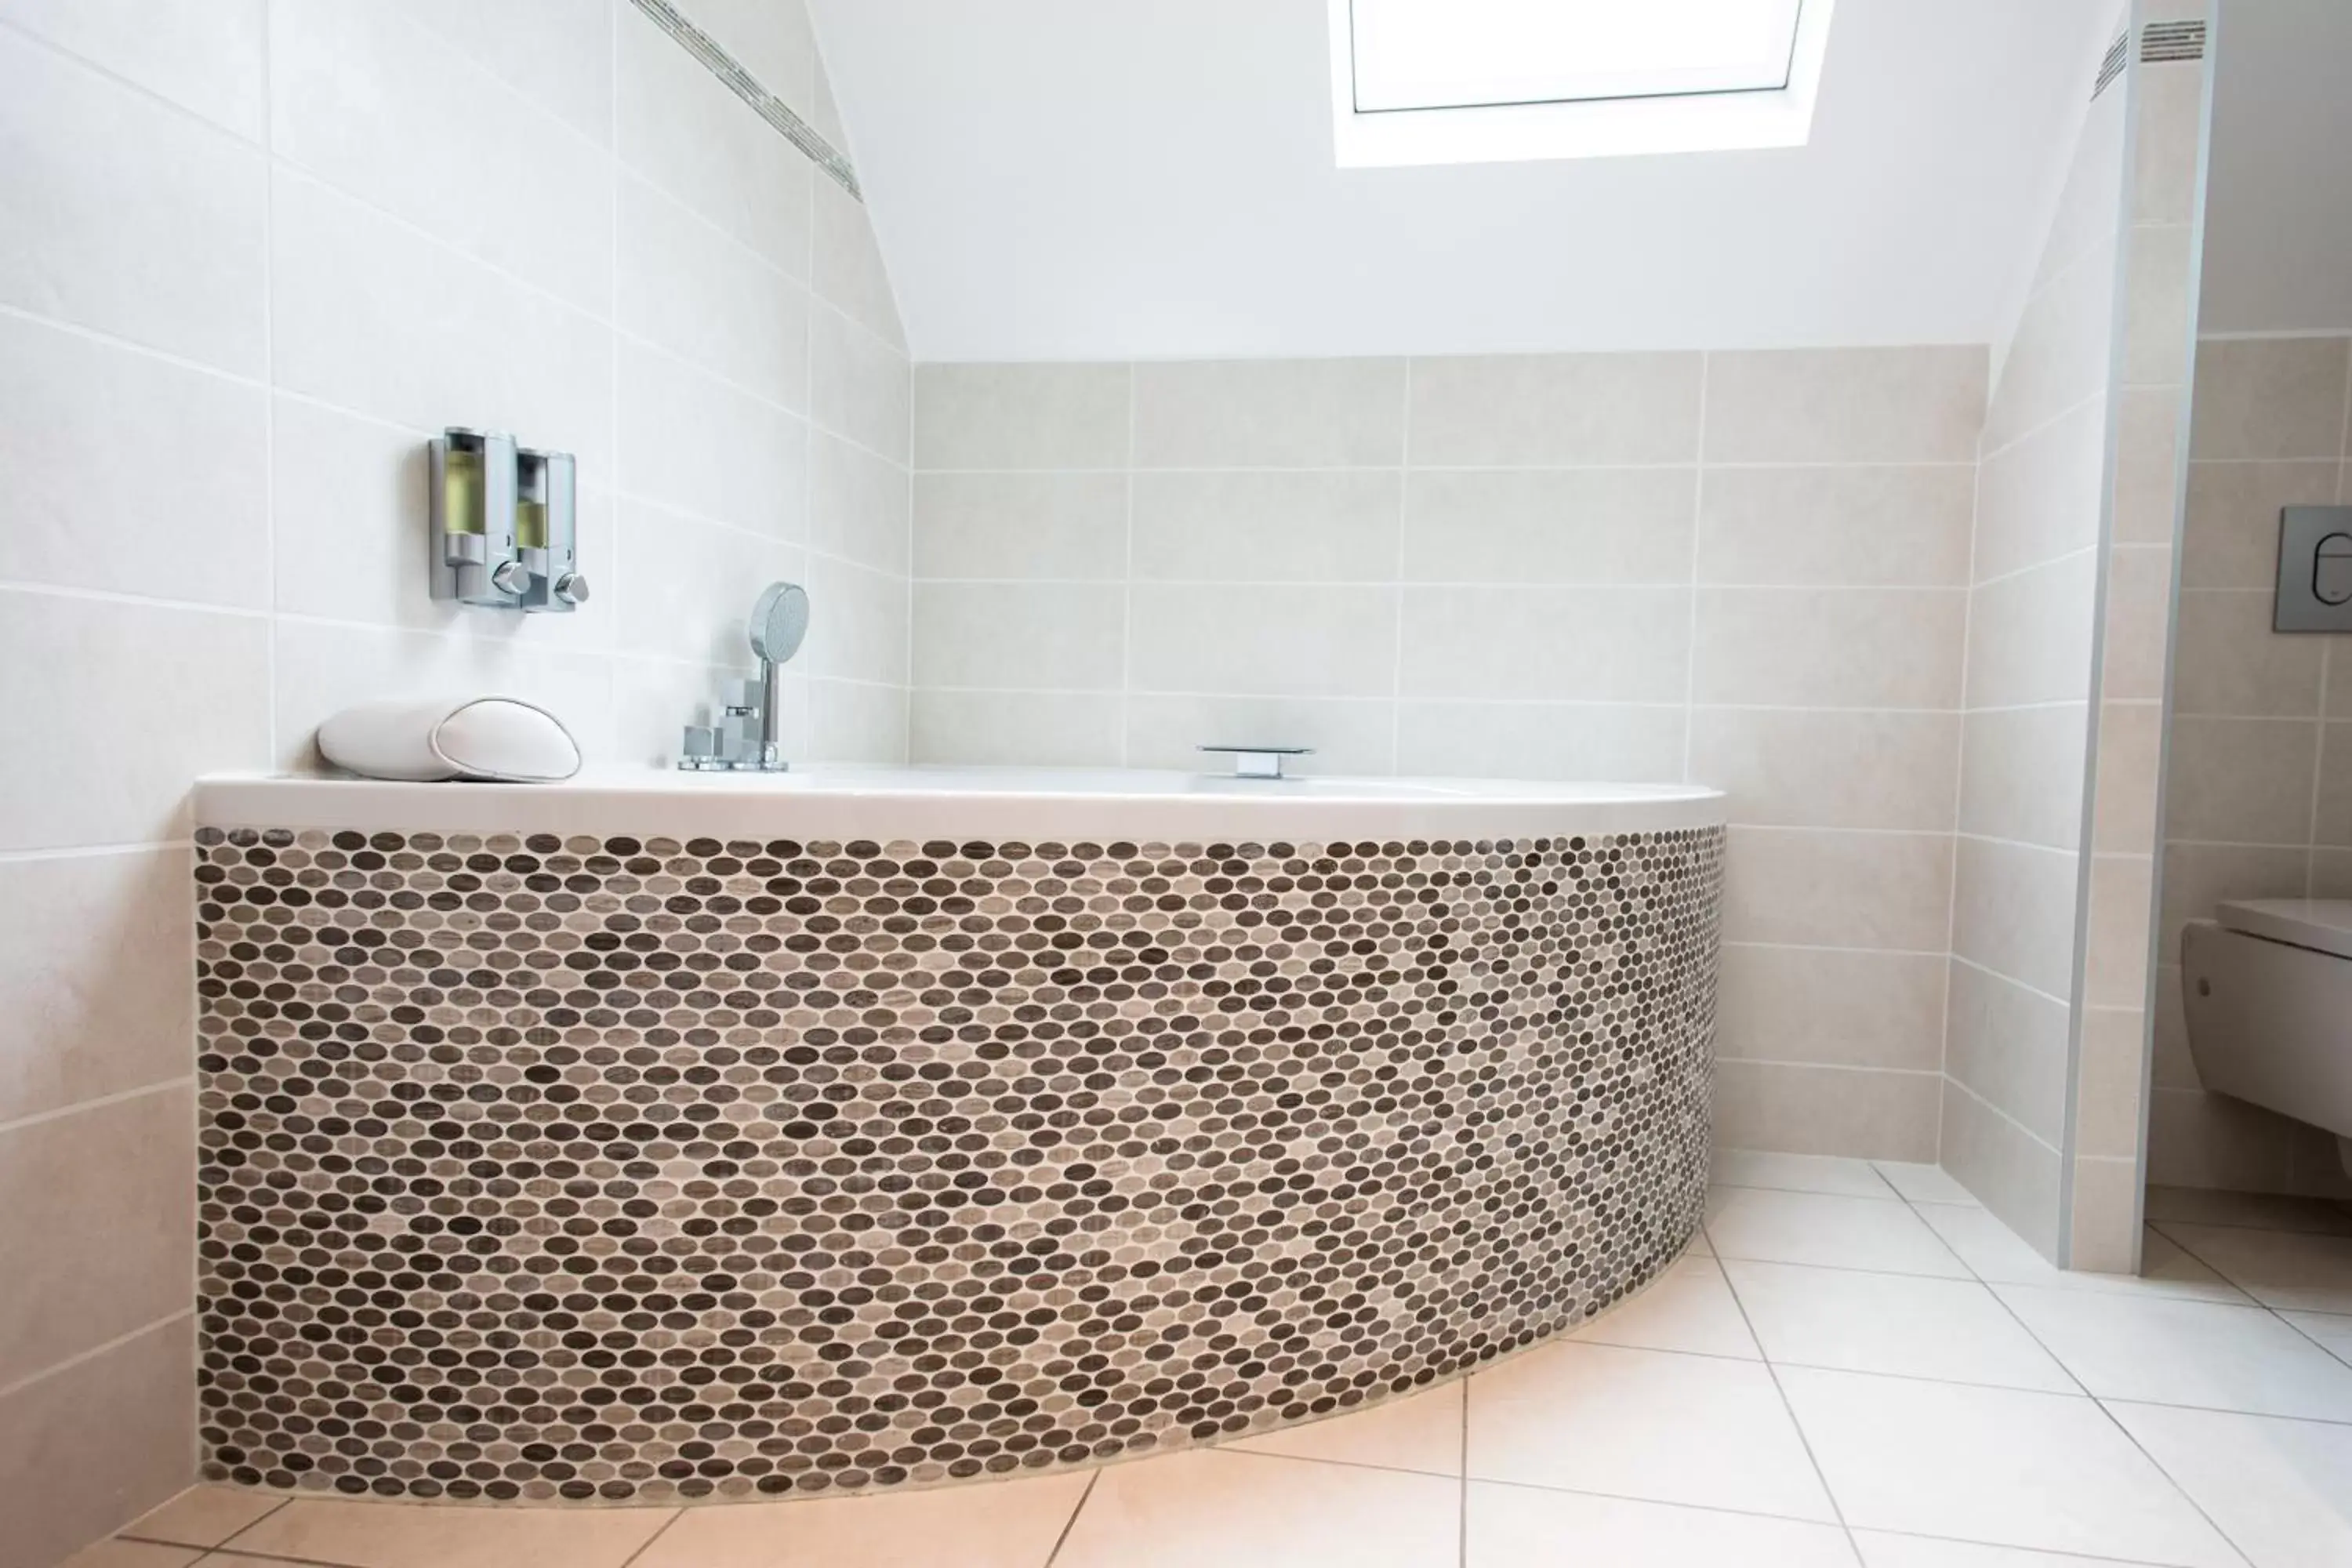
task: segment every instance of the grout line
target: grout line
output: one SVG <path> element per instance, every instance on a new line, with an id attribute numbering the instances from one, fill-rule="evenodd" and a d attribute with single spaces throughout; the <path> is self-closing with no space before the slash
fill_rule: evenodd
<path id="1" fill-rule="evenodd" d="M 636 1563 L 674 1527 L 686 1517 L 687 1508 L 677 1507 L 671 1510 L 670 1517 L 620 1564 L 618 1568 L 628 1568 Z"/>
<path id="2" fill-rule="evenodd" d="M 26 1129 L 184 1088 L 193 1088 L 196 1082 L 195 1076 L 189 1074 L 78 1101 L 53 1109 L 6 1121 L 0 1121 L 0 1137 Z"/>
<path id="3" fill-rule="evenodd" d="M 103 857 L 137 855 L 194 848 L 193 839 L 179 838 L 166 840 L 120 842 L 47 847 L 0 850 L 0 866 Z"/>
<path id="4" fill-rule="evenodd" d="M 0 1400 L 4 1400 L 69 1370 L 94 1360 L 142 1337 L 181 1322 L 192 1322 L 197 1313 L 194 1304 L 138 1327 L 51 1363 L 15 1381 L 0 1385 Z"/>
<path id="5" fill-rule="evenodd" d="M 1126 401 L 1125 462 L 1120 470 L 1123 494 L 1121 575 L 1120 580 L 1120 664 L 1118 714 L 1119 765 L 1131 766 L 1134 683 L 1133 678 L 1135 556 L 1135 463 L 1138 420 L 1137 367 L 1131 361 L 1126 364 Z"/>
<path id="6" fill-rule="evenodd" d="M 1407 536 L 1410 521 L 1412 399 L 1413 356 L 1406 356 L 1402 364 L 1400 441 L 1401 464 L 1397 484 L 1396 532 L 1392 570 L 1397 585 L 1406 581 Z M 1404 598 L 1401 590 L 1396 596 L 1391 631 L 1392 642 L 1391 669 L 1387 698 L 1390 704 L 1390 773 L 1402 773 L 1402 730 L 1404 676 Z M 1463 1550 L 1466 1554 L 1466 1517 Z"/>
<path id="7" fill-rule="evenodd" d="M 1691 514 L 1693 525 L 1686 581 L 1688 596 L 1685 686 L 1682 705 L 1684 737 L 1680 779 L 1690 783 L 1697 724 L 1697 658 L 1700 632 L 1699 599 L 1701 552 L 1705 530 L 1705 490 L 1707 418 L 1713 352 L 1700 355 L 1696 444 L 1700 461 L 1695 471 Z"/>
<path id="8" fill-rule="evenodd" d="M 1079 1515 L 1087 1504 L 1105 1468 L 1098 1466 L 1088 1473 L 1086 1485 L 1057 1535 L 1041 1568 L 1051 1568 L 1062 1551 L 1074 1529 Z"/>

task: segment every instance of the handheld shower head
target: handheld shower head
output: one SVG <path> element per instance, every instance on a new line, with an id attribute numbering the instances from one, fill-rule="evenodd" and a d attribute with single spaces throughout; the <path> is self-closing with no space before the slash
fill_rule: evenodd
<path id="1" fill-rule="evenodd" d="M 779 582 L 768 585 L 758 597 L 749 617 L 751 647 L 756 657 L 768 665 L 781 665 L 796 654 L 806 635 L 810 614 L 809 600 L 805 590 L 796 584 Z"/>

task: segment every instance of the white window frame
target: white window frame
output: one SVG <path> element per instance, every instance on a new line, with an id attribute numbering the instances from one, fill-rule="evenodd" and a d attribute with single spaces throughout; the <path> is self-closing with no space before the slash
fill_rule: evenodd
<path id="1" fill-rule="evenodd" d="M 1328 0 L 1336 161 L 1340 168 L 1358 168 L 1566 159 L 1799 147 L 1809 141 L 1835 0 L 1801 0 L 1787 84 L 1780 89 L 1473 107 L 1389 110 L 1358 113 L 1354 107 L 1353 16 L 1351 0 Z"/>

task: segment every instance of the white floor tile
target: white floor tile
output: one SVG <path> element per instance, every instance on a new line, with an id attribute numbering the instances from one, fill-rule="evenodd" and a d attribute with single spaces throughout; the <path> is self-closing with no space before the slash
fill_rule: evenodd
<path id="1" fill-rule="evenodd" d="M 1087 1476 L 1074 1473 L 878 1496 L 688 1508 L 628 1568 L 894 1568 L 912 1563 L 955 1564 L 957 1568 L 1037 1568 L 1046 1561 L 1087 1490 Z"/>
<path id="2" fill-rule="evenodd" d="M 1872 1163 L 1878 1173 L 1906 1199 L 1914 1203 L 1951 1205 L 1972 1207 L 1981 1206 L 1978 1199 L 1955 1177 L 1937 1164 L 1879 1161 Z"/>
<path id="3" fill-rule="evenodd" d="M 1888 1199 L 1899 1196 L 1867 1160 L 1759 1152 L 1717 1150 L 1713 1156 L 1711 1181 L 1716 1184 Z"/>
<path id="4" fill-rule="evenodd" d="M 2352 1371 L 2288 1324 L 2261 1308 L 2006 1286 L 1996 1289 L 2031 1331 L 2095 1396 L 2308 1418 L 2352 1421 Z"/>
<path id="5" fill-rule="evenodd" d="M 1367 1408 L 1221 1446 L 1225 1449 L 1412 1470 L 1448 1476 L 1460 1476 L 1464 1439 L 1464 1383 L 1458 1380 L 1401 1399 L 1392 1397 Z"/>
<path id="6" fill-rule="evenodd" d="M 233 1553 L 289 1557 L 366 1568 L 620 1568 L 664 1527 L 675 1510 L 647 1508 L 611 1509 L 496 1508 L 307 1500 L 289 1502 L 233 1537 L 223 1549 Z"/>
<path id="7" fill-rule="evenodd" d="M 1852 1532 L 1864 1568 L 2116 1568 L 2118 1560 L 1974 1544 L 1866 1531 Z"/>
<path id="8" fill-rule="evenodd" d="M 1848 1196 L 1718 1186 L 1710 1192 L 1706 1227 L 1717 1257 L 1966 1279 L 1969 1270 L 1908 1205 Z"/>
<path id="9" fill-rule="evenodd" d="M 1783 1367 L 1780 1381 L 1849 1526 L 2193 1568 L 2235 1568 L 2234 1553 L 2164 1476 L 2088 1398 Z"/>
<path id="10" fill-rule="evenodd" d="M 1055 1568 L 1452 1568 L 1458 1559 L 1461 1484 L 1457 1479 L 1264 1456 L 1197 1451 L 1160 1457 L 1103 1468 L 1054 1562 Z"/>
<path id="11" fill-rule="evenodd" d="M 1724 1265 L 1768 1359 L 1777 1363 L 2074 1394 L 2079 1387 L 1982 1284 L 1972 1280 L 1930 1279 L 1735 1260 Z"/>
<path id="12" fill-rule="evenodd" d="M 2339 1568 L 2352 1562 L 2352 1427 L 2263 1417 L 2118 1403 L 2109 1405 L 2115 1415 L 2259 1568 Z"/>
<path id="13" fill-rule="evenodd" d="M 2251 1298 L 2152 1229 L 2144 1237 L 2142 1274 L 2136 1276 L 2065 1271 L 2048 1262 L 1986 1210 L 1935 1205 L 1916 1211 L 1978 1277 L 1989 1282 L 2130 1295 L 2144 1294 L 2245 1304 Z"/>
<path id="14" fill-rule="evenodd" d="M 2151 1186 L 2147 1191 L 2145 1212 L 2147 1220 L 2352 1236 L 2352 1208 L 2317 1199 L 2191 1188 Z"/>
<path id="15" fill-rule="evenodd" d="M 1696 1565 L 1738 1564 L 1741 1568 L 1853 1568 L 1843 1531 L 1828 1525 L 1475 1481 L 1467 1495 L 1465 1568 L 1693 1568 Z"/>
<path id="16" fill-rule="evenodd" d="M 1717 1261 L 1710 1257 L 1687 1258 L 1671 1267 L 1637 1296 L 1618 1305 L 1572 1333 L 1572 1340 L 1629 1347 L 1758 1359 L 1761 1355 Z"/>
<path id="17" fill-rule="evenodd" d="M 2334 1237 L 2166 1222 L 2155 1228 L 2259 1300 L 2276 1308 L 2352 1314 L 2352 1237 Z"/>
<path id="18" fill-rule="evenodd" d="M 2286 1311 L 2279 1314 L 2308 1337 L 2348 1364 L 2352 1364 L 2352 1315 Z"/>
<path id="19" fill-rule="evenodd" d="M 1474 1478 L 1822 1521 L 1834 1516 L 1769 1372 L 1759 1363 L 1568 1342 L 1542 1348 L 1476 1374 L 1470 1381 L 1468 1473 Z"/>

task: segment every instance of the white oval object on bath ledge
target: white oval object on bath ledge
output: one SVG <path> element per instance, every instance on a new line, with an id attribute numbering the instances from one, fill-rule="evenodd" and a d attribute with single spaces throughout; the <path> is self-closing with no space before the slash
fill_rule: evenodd
<path id="1" fill-rule="evenodd" d="M 466 780 L 516 784 L 543 784 L 568 780 L 580 771 L 582 757 L 576 743 L 560 720 L 545 710 L 518 699 L 488 696 L 383 700 L 349 708 L 320 724 L 316 738 L 320 752 L 330 763 L 370 780 L 422 783 Z"/>

